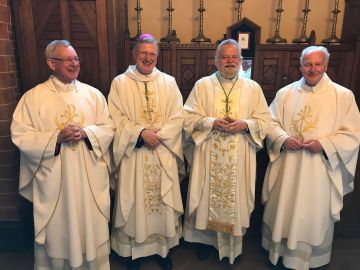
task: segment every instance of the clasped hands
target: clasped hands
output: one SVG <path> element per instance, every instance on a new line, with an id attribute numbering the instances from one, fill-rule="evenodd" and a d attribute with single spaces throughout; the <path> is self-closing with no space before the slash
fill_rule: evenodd
<path id="1" fill-rule="evenodd" d="M 212 129 L 227 133 L 233 134 L 247 131 L 248 127 L 247 123 L 243 120 L 239 119 L 234 119 L 228 116 L 223 118 L 218 118 L 214 120 Z"/>
<path id="2" fill-rule="evenodd" d="M 143 129 L 140 135 L 143 140 L 146 147 L 153 149 L 155 148 L 161 143 L 162 139 L 159 135 L 158 132 L 161 130 L 159 129 Z"/>
<path id="3" fill-rule="evenodd" d="M 71 144 L 76 143 L 83 139 L 87 137 L 87 136 L 84 130 L 78 126 L 74 124 L 69 124 L 69 125 L 62 129 L 59 133 L 57 139 L 57 143 L 66 143 Z"/>
<path id="4" fill-rule="evenodd" d="M 312 153 L 318 153 L 322 151 L 323 150 L 322 146 L 318 140 L 307 140 L 303 142 L 300 141 L 300 140 L 293 136 L 291 136 L 287 138 L 283 143 L 284 148 L 288 150 L 294 151 L 302 149 L 305 149 Z"/>

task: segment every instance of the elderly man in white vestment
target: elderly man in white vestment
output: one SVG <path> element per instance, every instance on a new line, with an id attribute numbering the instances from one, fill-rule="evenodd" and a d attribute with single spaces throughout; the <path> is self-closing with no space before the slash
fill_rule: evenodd
<path id="1" fill-rule="evenodd" d="M 172 269 L 172 263 L 168 253 L 170 248 L 178 245 L 182 230 L 179 217 L 183 212 L 178 173 L 178 165 L 183 164 L 183 157 L 181 139 L 183 123 L 182 112 L 183 108 L 182 97 L 174 78 L 160 71 L 155 67 L 158 55 L 158 46 L 156 40 L 149 34 L 142 34 L 138 38 L 133 51 L 135 65 L 130 65 L 125 73 L 118 76 L 113 80 L 108 100 L 110 113 L 115 123 L 116 127 L 113 150 L 116 167 L 116 195 L 113 226 L 111 241 L 111 246 L 120 256 L 131 257 L 128 264 L 128 269 L 140 269 L 140 257 L 157 255 L 160 266 L 164 269 Z"/>
<path id="2" fill-rule="evenodd" d="M 294 269 L 306 269 L 319 267 L 330 262 L 331 249 L 335 222 L 340 220 L 340 212 L 343 206 L 343 196 L 353 190 L 353 182 L 358 153 L 360 138 L 360 115 L 352 92 L 345 88 L 331 81 L 326 72 L 329 59 L 329 51 L 323 46 L 311 46 L 303 50 L 300 60 L 300 68 L 303 78 L 279 90 L 270 107 L 272 114 L 272 124 L 267 136 L 267 143 L 270 160 L 265 177 L 263 189 L 263 200 L 266 204 L 263 219 L 262 244 L 265 249 L 269 251 L 269 260 L 276 265 L 279 257 L 283 257 L 283 263 L 286 267 Z"/>
<path id="3" fill-rule="evenodd" d="M 110 245 L 108 227 L 110 211 L 109 180 L 110 158 L 108 148 L 114 136 L 114 125 L 110 117 L 105 98 L 100 91 L 77 80 L 80 69 L 80 59 L 68 40 L 55 40 L 48 45 L 45 52 L 47 63 L 53 74 L 49 79 L 28 91 L 23 95 L 16 108 L 11 126 L 12 140 L 21 152 L 19 193 L 33 203 L 35 232 L 34 256 L 34 269 L 110 269 L 109 260 Z"/>
<path id="4" fill-rule="evenodd" d="M 239 76 L 239 72 L 241 61 L 241 50 L 239 45 L 235 40 L 229 39 L 219 44 L 215 57 L 215 64 L 218 71 L 197 81 L 184 106 L 184 126 L 187 140 L 194 145 L 193 152 L 186 152 L 185 155 L 189 160 L 191 171 L 186 215 L 184 229 L 184 237 L 186 241 L 199 243 L 197 251 L 197 258 L 204 261 L 208 256 L 210 245 L 218 249 L 220 259 L 227 257 L 231 264 L 242 252 L 242 240 L 250 221 L 250 216 L 254 207 L 256 171 L 256 153 L 262 146 L 270 120 L 270 114 L 261 87 L 253 80 Z"/>

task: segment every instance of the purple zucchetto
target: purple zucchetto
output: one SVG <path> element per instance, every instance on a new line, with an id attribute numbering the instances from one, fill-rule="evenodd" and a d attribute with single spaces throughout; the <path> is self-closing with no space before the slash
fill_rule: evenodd
<path id="1" fill-rule="evenodd" d="M 157 42 L 153 35 L 149 34 L 142 34 L 136 38 L 136 42 L 134 47 L 135 51 L 141 44 L 147 43 L 154 44 L 157 48 L 158 51 L 159 49 L 157 45 Z"/>
<path id="2" fill-rule="evenodd" d="M 142 41 L 147 39 L 150 40 L 154 40 L 155 38 L 150 34 L 143 33 L 145 34 L 141 34 L 139 37 L 138 36 L 136 40 L 137 42 Z"/>

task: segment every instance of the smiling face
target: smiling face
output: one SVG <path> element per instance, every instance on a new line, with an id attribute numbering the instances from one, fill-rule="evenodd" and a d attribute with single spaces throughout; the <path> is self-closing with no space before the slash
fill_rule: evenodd
<path id="1" fill-rule="evenodd" d="M 54 55 L 50 58 L 47 59 L 47 63 L 50 69 L 53 71 L 53 75 L 62 82 L 66 84 L 70 83 L 78 77 L 80 70 L 80 62 L 75 60 L 74 59 L 79 59 L 75 50 L 72 46 L 58 46 L 55 50 Z M 62 61 L 67 59 L 73 59 L 72 61 Z"/>
<path id="2" fill-rule="evenodd" d="M 157 63 L 158 51 L 156 44 L 150 43 L 143 43 L 141 44 L 140 44 L 134 49 L 133 54 L 137 69 L 141 74 L 146 75 L 150 74 L 153 70 Z"/>
<path id="3" fill-rule="evenodd" d="M 217 68 L 222 76 L 229 79 L 233 78 L 238 74 L 240 66 L 241 61 L 239 49 L 235 46 L 231 44 L 224 44 L 220 49 L 220 51 L 215 62 L 215 64 Z"/>
<path id="4" fill-rule="evenodd" d="M 304 55 L 302 63 L 300 63 L 300 70 L 302 74 L 307 85 L 314 87 L 312 86 L 314 86 L 320 81 L 327 69 L 327 61 L 324 52 L 320 51 L 314 51 Z"/>

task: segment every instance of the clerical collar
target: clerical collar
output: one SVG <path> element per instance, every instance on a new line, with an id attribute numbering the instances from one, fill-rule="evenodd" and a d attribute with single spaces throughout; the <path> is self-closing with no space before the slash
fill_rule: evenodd
<path id="1" fill-rule="evenodd" d="M 144 75 L 142 74 L 137 70 L 135 65 L 130 65 L 124 74 L 130 78 L 136 81 L 145 81 L 147 82 L 155 80 L 159 78 L 159 77 L 162 73 L 158 71 L 156 67 L 154 67 L 151 73 L 147 75 Z"/>
<path id="2" fill-rule="evenodd" d="M 52 74 L 51 78 L 55 87 L 57 91 L 62 92 L 69 92 L 75 90 L 77 90 L 75 80 L 67 84 L 66 84 L 62 82 L 54 76 Z"/>
<path id="3" fill-rule="evenodd" d="M 225 78 L 218 70 L 217 73 L 217 77 L 221 83 L 231 83 L 233 84 L 238 78 L 238 76 L 236 75 L 232 78 Z"/>
<path id="4" fill-rule="evenodd" d="M 309 86 L 306 82 L 304 78 L 301 79 L 301 88 L 306 91 L 311 92 L 315 92 L 319 90 L 317 89 L 320 89 L 324 83 L 324 82 L 328 80 L 328 77 L 326 73 L 325 72 L 319 82 L 315 85 L 313 86 Z"/>
<path id="5" fill-rule="evenodd" d="M 139 72 L 136 66 L 135 67 L 134 72 L 137 76 L 142 77 L 146 80 L 146 79 L 150 78 L 154 75 L 155 71 L 155 68 L 153 69 L 151 73 L 146 75 Z"/>

